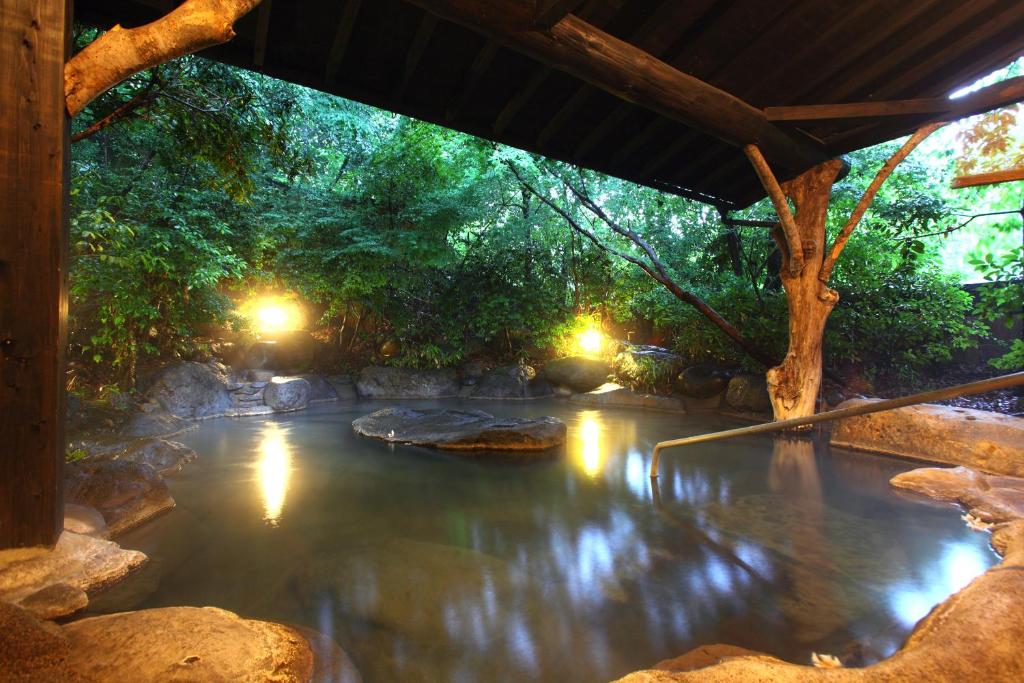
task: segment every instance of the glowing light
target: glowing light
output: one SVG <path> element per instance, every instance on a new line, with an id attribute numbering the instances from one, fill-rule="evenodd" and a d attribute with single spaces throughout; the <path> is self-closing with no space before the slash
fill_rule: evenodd
<path id="1" fill-rule="evenodd" d="M 277 526 L 282 514 L 287 493 L 292 466 L 292 455 L 286 440 L 286 433 L 275 423 L 266 423 L 260 445 L 261 456 L 258 465 L 258 478 L 264 506 L 264 520 L 273 526 Z"/>
<path id="2" fill-rule="evenodd" d="M 301 329 L 304 321 L 301 307 L 295 302 L 282 297 L 265 297 L 247 302 L 241 308 L 241 312 L 258 332 L 268 334 L 291 331 Z"/>
<path id="3" fill-rule="evenodd" d="M 604 346 L 604 336 L 598 329 L 590 328 L 577 335 L 577 345 L 584 354 L 591 355 L 595 355 L 600 354 Z"/>
<path id="4" fill-rule="evenodd" d="M 605 456 L 601 442 L 601 434 L 602 428 L 597 411 L 588 411 L 583 414 L 579 432 L 580 444 L 579 462 L 585 474 L 591 478 L 595 478 L 602 472 L 605 461 Z"/>

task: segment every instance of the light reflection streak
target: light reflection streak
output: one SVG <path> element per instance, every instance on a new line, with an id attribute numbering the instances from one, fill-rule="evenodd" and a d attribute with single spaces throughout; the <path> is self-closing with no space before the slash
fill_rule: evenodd
<path id="1" fill-rule="evenodd" d="M 579 432 L 579 446 L 580 450 L 578 459 L 585 474 L 593 479 L 600 475 L 604 467 L 606 456 L 602 447 L 602 426 L 598 411 L 584 411 L 581 415 L 582 420 Z"/>
<path id="2" fill-rule="evenodd" d="M 286 438 L 287 434 L 278 424 L 268 422 L 264 427 L 260 443 L 260 459 L 257 465 L 259 485 L 263 501 L 264 513 L 263 519 L 272 526 L 277 526 L 281 518 L 288 489 L 292 466 L 292 457 L 291 450 Z"/>

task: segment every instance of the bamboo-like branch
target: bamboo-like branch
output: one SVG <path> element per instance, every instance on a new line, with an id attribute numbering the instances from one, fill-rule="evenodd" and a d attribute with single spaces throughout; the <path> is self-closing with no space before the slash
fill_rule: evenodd
<path id="1" fill-rule="evenodd" d="M 132 75 L 175 58 L 226 42 L 234 37 L 233 24 L 260 3 L 260 0 L 187 0 L 163 17 L 141 27 L 124 29 L 117 25 L 87 46 L 67 62 L 64 69 L 66 107 L 71 116 L 77 115 L 95 98 Z"/>
<path id="2" fill-rule="evenodd" d="M 758 147 L 753 144 L 747 144 L 743 148 L 755 171 L 770 199 L 780 220 L 788 249 L 788 268 L 791 275 L 796 276 L 803 270 L 804 262 L 802 245 L 799 231 L 785 194 Z"/>
<path id="3" fill-rule="evenodd" d="M 820 282 L 827 283 L 836 262 L 853 232 L 885 181 L 899 164 L 926 138 L 934 131 L 946 125 L 946 122 L 935 122 L 922 127 L 909 137 L 906 141 L 881 167 L 864 193 L 845 224 L 837 235 L 819 272 Z"/>

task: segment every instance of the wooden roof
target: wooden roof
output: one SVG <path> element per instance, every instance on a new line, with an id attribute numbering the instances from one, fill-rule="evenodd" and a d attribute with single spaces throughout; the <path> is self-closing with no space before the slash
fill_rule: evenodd
<path id="1" fill-rule="evenodd" d="M 513 48 L 492 30 L 446 20 L 421 8 L 438 3 L 397 0 L 263 0 L 263 4 L 238 24 L 235 40 L 208 51 L 210 57 L 664 190 L 731 208 L 745 206 L 764 194 L 741 149 L 684 122 L 625 100 Z M 1013 0 L 601 0 L 571 1 L 517 0 L 553 23 L 570 11 L 581 21 L 757 108 L 938 97 L 1024 53 L 1024 2 Z M 838 119 L 770 124 L 832 156 L 907 134 L 927 115 L 908 114 L 867 119 Z M 118 22 L 127 27 L 150 21 L 177 4 L 160 0 L 75 0 L 77 18 L 106 28 Z M 783 178 L 804 169 L 786 163 L 776 170 Z M 516 0 L 483 0 L 483 19 L 493 5 Z"/>

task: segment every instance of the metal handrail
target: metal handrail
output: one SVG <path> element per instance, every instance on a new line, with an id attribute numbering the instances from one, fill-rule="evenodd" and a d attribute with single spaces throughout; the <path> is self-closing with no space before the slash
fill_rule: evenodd
<path id="1" fill-rule="evenodd" d="M 664 449 L 726 439 L 745 435 L 775 432 L 845 418 L 889 410 L 907 406 L 1024 385 L 1024 371 L 988 379 L 920 393 L 900 398 L 883 400 L 798 418 L 766 423 L 706 434 L 659 442 L 654 446 L 650 475 L 652 479 L 659 477 L 660 452 Z"/>

